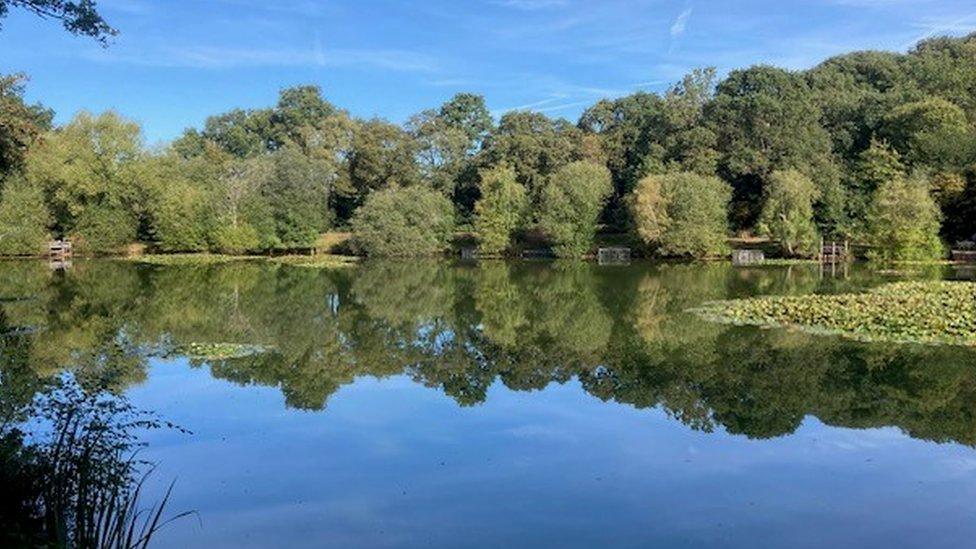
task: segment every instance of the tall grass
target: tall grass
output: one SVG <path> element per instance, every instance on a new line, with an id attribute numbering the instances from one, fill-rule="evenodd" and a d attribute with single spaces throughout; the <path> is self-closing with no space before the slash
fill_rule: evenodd
<path id="1" fill-rule="evenodd" d="M 163 518 L 174 486 L 170 484 L 162 499 L 146 508 L 142 502 L 143 489 L 153 470 L 152 465 L 138 458 L 139 451 L 145 446 L 138 436 L 147 430 L 178 427 L 151 414 L 137 410 L 124 398 L 100 391 L 86 392 L 71 377 L 64 377 L 61 382 L 35 399 L 25 417 L 15 424 L 8 424 L 1 442 L 7 446 L 2 453 L 4 485 L 17 487 L 1 496 L 5 501 L 2 508 L 19 512 L 20 517 L 7 517 L 0 521 L 0 544 L 17 542 L 36 546 L 103 549 L 140 549 L 148 547 L 156 534 L 167 524 L 190 514 L 186 512 Z"/>

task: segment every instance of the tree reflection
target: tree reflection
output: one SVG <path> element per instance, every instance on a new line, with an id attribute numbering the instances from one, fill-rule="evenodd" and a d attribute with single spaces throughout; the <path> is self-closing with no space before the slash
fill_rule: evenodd
<path id="1" fill-rule="evenodd" d="M 859 270 L 846 279 L 821 278 L 815 267 L 736 269 L 724 264 L 605 267 L 581 263 L 485 263 L 455 266 L 445 262 L 370 262 L 354 269 L 328 271 L 254 262 L 199 266 L 145 266 L 114 262 L 83 263 L 68 273 L 52 273 L 30 262 L 0 265 L 3 293 L 0 297 L 0 397 L 8 408 L 26 402 L 60 371 L 71 370 L 84 386 L 120 391 L 145 379 L 148 356 L 168 354 L 190 343 L 261 345 L 267 352 L 235 357 L 193 357 L 190 363 L 230 382 L 279 387 L 289 407 L 323 410 L 333 394 L 359 377 L 403 375 L 446 394 L 462 406 L 482 403 L 496 382 L 514 390 L 536 390 L 577 379 L 585 391 L 599 398 L 641 408 L 658 407 L 690 427 L 764 438 L 790 434 L 811 414 L 830 424 L 852 427 L 896 426 L 915 437 L 976 445 L 976 375 L 973 350 L 960 348 L 872 345 L 790 332 L 708 324 L 685 311 L 706 301 L 753 294 L 851 290 L 879 282 Z"/>

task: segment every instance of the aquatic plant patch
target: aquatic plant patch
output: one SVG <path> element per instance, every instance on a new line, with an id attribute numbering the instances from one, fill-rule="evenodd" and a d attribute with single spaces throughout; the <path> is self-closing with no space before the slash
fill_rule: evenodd
<path id="1" fill-rule="evenodd" d="M 216 254 L 200 254 L 156 254 L 140 255 L 121 258 L 122 260 L 136 263 L 165 266 L 174 265 L 204 265 L 221 264 L 240 261 L 245 261 L 264 260 L 263 256 L 240 256 Z"/>
<path id="2" fill-rule="evenodd" d="M 252 344 L 220 343 L 190 343 L 174 347 L 169 354 L 184 356 L 191 359 L 206 360 L 225 360 L 248 357 L 265 353 L 271 351 L 270 347 Z"/>
<path id="3" fill-rule="evenodd" d="M 793 327 L 817 333 L 836 334 L 859 340 L 906 343 L 941 344 L 976 346 L 976 283 L 970 282 L 929 281 L 925 282 L 899 282 L 887 284 L 867 292 L 850 294 L 764 297 L 710 303 L 693 311 L 705 319 L 732 324 L 778 327 Z"/>
<path id="4" fill-rule="evenodd" d="M 292 255 L 272 258 L 268 261 L 299 267 L 326 269 L 348 267 L 358 264 L 359 258 L 354 256 L 349 256 L 329 254 L 320 254 L 312 256 L 300 256 Z"/>

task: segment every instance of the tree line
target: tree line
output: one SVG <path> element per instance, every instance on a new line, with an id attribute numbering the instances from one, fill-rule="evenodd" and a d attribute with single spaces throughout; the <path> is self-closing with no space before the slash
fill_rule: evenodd
<path id="1" fill-rule="evenodd" d="M 324 231 L 351 229 L 358 252 L 378 256 L 417 256 L 444 252 L 458 233 L 472 233 L 484 255 L 503 255 L 528 245 L 548 245 L 558 256 L 579 257 L 591 251 L 597 232 L 626 234 L 648 254 L 672 257 L 704 257 L 725 254 L 730 234 L 757 234 L 776 240 L 785 256 L 812 256 L 821 237 L 848 238 L 870 245 L 871 255 L 884 259 L 933 259 L 943 256 L 946 244 L 971 242 L 976 234 L 976 34 L 958 38 L 940 37 L 922 41 L 906 54 L 868 50 L 834 57 L 804 72 L 763 65 L 733 71 L 720 81 L 713 69 L 695 70 L 662 94 L 641 92 L 592 104 L 575 123 L 530 111 L 511 111 L 495 120 L 481 96 L 461 92 L 439 107 L 420 112 L 401 125 L 378 119 L 358 119 L 327 101 L 317 85 L 283 89 L 274 107 L 220 113 L 161 148 L 146 148 L 138 125 L 114 112 L 77 114 L 68 124 L 54 127 L 50 109 L 25 103 L 23 75 L 0 77 L 0 254 L 34 254 L 49 237 L 67 237 L 92 253 L 114 252 L 136 241 L 160 251 L 247 253 L 311 248 Z"/>

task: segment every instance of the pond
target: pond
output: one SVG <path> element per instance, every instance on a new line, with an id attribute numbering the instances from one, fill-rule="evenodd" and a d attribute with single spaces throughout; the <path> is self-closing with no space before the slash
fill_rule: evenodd
<path id="1" fill-rule="evenodd" d="M 329 270 L 255 261 L 193 266 L 165 266 L 105 260 L 76 262 L 70 270 L 53 272 L 42 262 L 0 262 L 0 397 L 9 411 L 67 370 L 85 387 L 105 386 L 190 431 L 162 430 L 148 433 L 142 457 L 158 464 L 144 497 L 157 500 L 176 479 L 168 510 L 197 512 L 169 525 L 154 540 L 159 547 L 831 547 L 961 547 L 976 537 L 976 350 L 964 347 L 870 344 L 794 331 L 711 324 L 688 311 L 709 301 L 746 296 L 860 291 L 893 280 L 862 265 L 825 273 L 815 266 L 736 268 L 726 264 L 650 264 L 389 262 Z M 908 276 L 947 278 L 969 275 L 946 268 Z"/>

